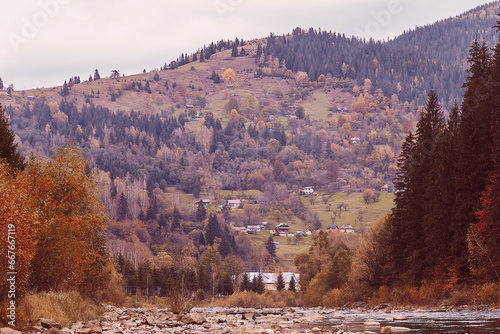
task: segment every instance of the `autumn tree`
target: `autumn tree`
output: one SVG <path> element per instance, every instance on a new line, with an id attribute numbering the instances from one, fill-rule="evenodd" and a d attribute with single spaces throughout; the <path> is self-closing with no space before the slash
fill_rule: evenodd
<path id="1" fill-rule="evenodd" d="M 42 222 L 36 234 L 37 248 L 32 263 L 30 282 L 32 287 L 39 291 L 78 290 L 83 294 L 93 296 L 103 288 L 107 279 L 104 268 L 107 261 L 106 243 L 102 233 L 105 221 L 104 208 L 96 196 L 94 190 L 93 174 L 87 175 L 86 169 L 87 163 L 79 150 L 71 146 L 66 146 L 58 150 L 51 161 L 44 161 L 32 160 L 26 169 L 27 177 L 30 183 L 30 193 L 33 198 L 32 204 L 36 219 Z"/>
<path id="2" fill-rule="evenodd" d="M 223 78 L 227 85 L 231 85 L 234 84 L 235 77 L 235 73 L 233 69 L 229 68 L 223 73 Z"/>
<path id="3" fill-rule="evenodd" d="M 7 272 L 15 272 L 19 273 L 15 276 L 16 292 L 16 301 L 22 298 L 23 295 L 28 292 L 32 260 L 35 254 L 37 247 L 37 240 L 36 235 L 40 225 L 37 221 L 34 209 L 35 207 L 34 199 L 31 195 L 30 179 L 26 177 L 26 173 L 19 173 L 15 178 L 11 176 L 10 166 L 4 162 L 0 162 L 0 236 L 3 240 L 0 244 L 0 250 L 5 255 L 0 258 L 0 266 L 5 269 L 0 273 L 0 293 L 4 296 L 0 305 L 4 310 L 9 306 L 7 298 L 10 285 L 9 279 L 13 279 Z"/>

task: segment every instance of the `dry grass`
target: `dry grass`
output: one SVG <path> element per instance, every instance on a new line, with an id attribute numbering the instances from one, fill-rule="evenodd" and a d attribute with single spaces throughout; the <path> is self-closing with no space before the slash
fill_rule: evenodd
<path id="1" fill-rule="evenodd" d="M 238 292 L 224 299 L 217 299 L 214 306 L 219 307 L 231 307 L 254 308 L 290 307 L 302 306 L 302 303 L 298 293 L 296 293 L 289 291 L 283 291 L 279 292 L 275 291 L 267 291 L 263 294 L 259 294 L 249 291 L 244 291 L 242 292 Z"/>
<path id="2" fill-rule="evenodd" d="M 102 306 L 98 305 L 91 301 L 83 299 L 81 295 L 75 291 L 69 292 L 44 292 L 26 295 L 20 304 L 18 311 L 18 320 L 24 328 L 38 318 L 45 318 L 52 319 L 58 322 L 64 327 L 70 326 L 73 322 L 98 319 L 102 316 L 104 309 Z"/>

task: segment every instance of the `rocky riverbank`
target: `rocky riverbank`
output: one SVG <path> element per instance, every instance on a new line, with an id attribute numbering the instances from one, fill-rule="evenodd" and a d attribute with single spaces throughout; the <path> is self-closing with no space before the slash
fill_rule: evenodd
<path id="1" fill-rule="evenodd" d="M 76 322 L 69 328 L 62 328 L 57 322 L 47 319 L 40 319 L 34 323 L 31 330 L 24 333 L 64 334 L 106 334 L 159 333 L 194 334 L 203 333 L 224 334 L 228 333 L 245 334 L 261 334 L 330 333 L 340 334 L 349 333 L 369 334 L 382 333 L 406 333 L 411 329 L 401 326 L 383 326 L 377 318 L 377 314 L 384 314 L 384 320 L 396 323 L 407 319 L 403 314 L 409 310 L 393 309 L 382 305 L 374 309 L 359 308 L 347 310 L 343 310 L 316 308 L 286 308 L 252 309 L 235 308 L 193 309 L 190 313 L 182 315 L 176 315 L 164 309 L 146 308 L 133 309 L 110 306 L 105 306 L 106 310 L 102 319 L 84 322 Z M 17 334 L 21 333 L 8 328 L 1 328 L 0 334 Z M 356 319 L 356 331 L 347 331 L 352 327 L 352 318 Z M 444 308 L 432 309 L 424 312 L 444 312 Z M 395 314 L 388 319 L 387 315 Z"/>

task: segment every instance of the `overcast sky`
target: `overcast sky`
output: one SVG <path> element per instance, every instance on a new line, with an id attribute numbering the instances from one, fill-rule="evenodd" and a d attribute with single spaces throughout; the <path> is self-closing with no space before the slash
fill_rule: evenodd
<path id="1" fill-rule="evenodd" d="M 162 0 L 30 0 L 14 1 L 0 0 L 3 4 L 0 16 L 0 76 L 6 86 L 12 83 L 16 90 L 60 85 L 71 76 L 77 75 L 86 80 L 97 67 L 102 77 L 109 76 L 112 69 L 117 69 L 127 75 L 157 68 L 175 59 L 182 53 L 191 53 L 200 47 L 213 41 L 241 38 L 245 40 L 266 37 L 271 32 L 278 34 L 290 33 L 296 27 L 317 29 L 379 39 L 393 38 L 405 30 L 457 15 L 475 7 L 490 2 L 482 0 L 323 0 L 199 0 L 180 1 Z"/>

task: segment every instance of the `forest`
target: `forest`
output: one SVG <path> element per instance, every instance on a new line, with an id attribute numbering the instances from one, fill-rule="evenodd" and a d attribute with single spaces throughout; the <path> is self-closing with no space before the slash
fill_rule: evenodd
<path id="1" fill-rule="evenodd" d="M 75 289 L 89 298 L 124 303 L 130 296 L 186 297 L 228 296 L 241 291 L 265 292 L 257 278 L 251 283 L 240 275 L 245 272 L 282 272 L 290 268 L 301 275 L 285 305 L 340 306 L 361 301 L 426 305 L 446 298 L 451 303 L 496 301 L 500 269 L 498 218 L 499 132 L 500 43 L 491 50 L 487 42 L 472 38 L 478 35 L 492 39 L 498 28 L 487 28 L 496 6 L 481 6 L 462 16 L 408 32 L 388 43 L 362 40 L 323 31 L 295 29 L 292 34 L 251 41 L 238 40 L 214 43 L 157 70 L 137 77 L 100 79 L 98 71 L 86 81 L 74 78 L 60 88 L 28 96 L 23 92 L 11 92 L 0 111 L 0 183 L 2 236 L 15 224 L 20 240 L 18 258 L 20 296 L 29 292 Z M 289 262 L 277 255 L 273 235 L 258 239 L 237 229 L 262 223 L 266 234 L 284 220 L 295 230 L 314 231 L 305 244 L 300 235 L 287 242 L 308 245 L 308 249 Z M 348 214 L 357 233 L 323 232 Z M 127 111 L 109 107 L 131 98 L 147 100 L 147 108 Z M 455 46 L 443 57 L 429 46 L 437 34 Z M 378 207 L 382 189 L 394 188 L 392 211 Z M 362 208 L 357 211 L 343 202 L 334 202 L 339 198 L 363 198 Z M 455 44 L 459 32 L 447 36 L 446 32 L 471 31 L 467 38 Z M 464 67 L 460 60 L 464 43 L 470 47 Z M 318 196 L 303 196 L 301 189 L 312 186 Z M 378 220 L 364 221 L 368 210 L 377 211 Z M 242 206 L 230 209 L 227 200 L 242 199 Z M 168 107 L 155 108 L 155 101 L 167 101 Z M 481 26 L 472 24 L 482 15 Z M 58 273 L 48 269 L 58 264 Z M 100 103 L 104 98 L 116 104 Z"/>

